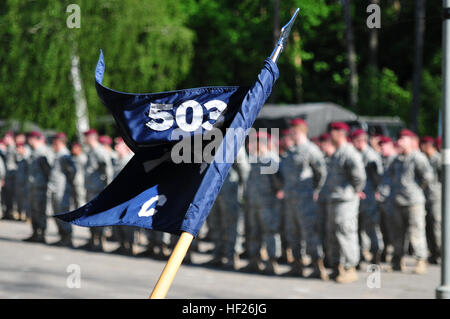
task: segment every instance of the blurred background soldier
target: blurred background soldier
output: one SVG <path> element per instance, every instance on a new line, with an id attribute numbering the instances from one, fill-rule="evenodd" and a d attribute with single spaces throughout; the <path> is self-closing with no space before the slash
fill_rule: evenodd
<path id="1" fill-rule="evenodd" d="M 375 194 L 377 200 L 379 204 L 380 220 L 380 228 L 382 235 L 384 249 L 381 255 L 381 261 L 385 262 L 387 257 L 388 249 L 393 243 L 393 219 L 394 203 L 391 188 L 392 182 L 390 174 L 390 167 L 394 160 L 396 155 L 394 144 L 391 138 L 386 136 L 382 136 L 379 141 L 380 151 L 382 157 L 383 173 L 380 184 Z"/>
<path id="2" fill-rule="evenodd" d="M 101 135 L 103 136 L 99 136 L 98 139 L 99 143 L 103 146 L 109 155 L 111 159 L 112 168 L 117 164 L 115 163 L 118 159 L 119 156 L 118 155 L 117 150 L 113 149 L 112 147 L 113 141 L 111 137 L 107 135 Z M 114 168 L 111 173 L 111 175 L 114 175 Z"/>
<path id="3" fill-rule="evenodd" d="M 328 235 L 327 234 L 327 206 L 329 202 L 329 196 L 330 188 L 328 171 L 329 173 L 330 160 L 335 151 L 335 146 L 331 142 L 330 135 L 327 133 L 323 133 L 319 138 L 319 143 L 321 151 L 323 152 L 327 170 L 327 176 L 324 184 L 322 188 L 319 193 L 319 196 L 317 202 L 317 224 L 319 239 L 322 245 L 324 252 L 326 253 L 328 251 L 326 247 Z M 329 264 L 329 259 L 326 254 L 325 255 L 324 262 L 327 267 Z"/>
<path id="4" fill-rule="evenodd" d="M 281 165 L 281 172 L 284 184 L 284 194 L 287 198 L 288 207 L 287 232 L 287 237 L 289 245 L 292 249 L 294 261 L 291 269 L 286 275 L 303 276 L 303 267 L 301 246 L 302 236 L 306 243 L 307 253 L 311 258 L 314 268 L 312 277 L 320 278 L 324 280 L 328 279 L 323 262 L 323 250 L 317 232 L 317 206 L 316 202 L 320 191 L 325 181 L 326 175 L 326 166 L 323 155 L 318 147 L 307 138 L 308 126 L 305 120 L 299 118 L 291 121 L 292 126 L 290 130 L 292 138 L 295 144 L 289 151 Z"/>
<path id="5" fill-rule="evenodd" d="M 375 191 L 378 187 L 380 183 L 383 170 L 381 159 L 378 153 L 368 145 L 368 136 L 366 132 L 360 128 L 352 132 L 352 141 L 355 148 L 361 153 L 366 172 L 367 180 L 363 191 L 361 194 L 362 198 L 359 207 L 359 226 L 361 259 L 372 264 L 380 264 L 381 260 L 381 254 L 383 247 L 382 237 L 379 224 L 379 219 L 378 206 L 375 197 Z M 368 259 L 367 250 L 371 255 L 371 260 Z"/>
<path id="6" fill-rule="evenodd" d="M 134 255 L 134 250 L 133 250 L 135 234 L 135 227 L 131 226 L 117 226 L 113 228 L 120 246 L 113 252 L 116 253 L 128 255 Z M 119 174 L 133 156 L 132 152 L 125 143 L 121 137 L 115 138 L 115 150 L 117 157 L 114 163 L 114 178 Z"/>
<path id="7" fill-rule="evenodd" d="M 292 250 L 288 242 L 286 234 L 287 233 L 288 217 L 288 205 L 287 201 L 286 196 L 281 196 L 280 201 L 280 226 L 279 230 L 281 245 L 281 254 L 279 262 L 286 263 L 292 263 L 293 261 Z M 294 146 L 294 142 L 291 136 L 290 129 L 286 129 L 282 131 L 282 137 L 280 140 L 279 149 L 281 164 L 290 153 L 289 150 Z"/>
<path id="8" fill-rule="evenodd" d="M 75 142 L 71 148 L 72 158 L 75 164 L 76 168 L 76 172 L 73 183 L 73 190 L 72 197 L 74 208 L 78 208 L 86 203 L 85 177 L 85 168 L 87 160 L 87 156 L 83 151 L 81 144 L 79 142 Z"/>
<path id="9" fill-rule="evenodd" d="M 5 176 L 6 174 L 6 168 L 4 162 L 3 156 L 0 153 L 0 194 L 1 194 L 4 183 Z M 2 199 L 0 196 L 0 210 L 2 210 Z"/>
<path id="10" fill-rule="evenodd" d="M 427 187 L 433 182 L 432 170 L 425 155 L 415 149 L 417 137 L 411 130 L 403 129 L 399 135 L 398 142 L 401 152 L 396 158 L 391 166 L 392 191 L 395 201 L 394 224 L 394 254 L 392 262 L 392 269 L 404 271 L 405 267 L 403 259 L 408 243 L 410 243 L 417 258 L 417 262 L 415 267 L 414 272 L 418 274 L 422 274 L 426 272 L 427 247 L 425 231 L 425 198 L 423 188 Z"/>
<path id="11" fill-rule="evenodd" d="M 85 176 L 86 200 L 89 201 L 98 195 L 108 184 L 111 180 L 112 176 L 112 165 L 110 156 L 102 145 L 98 142 L 98 134 L 96 130 L 90 128 L 85 134 L 85 141 L 88 147 L 86 167 L 85 168 Z M 104 243 L 103 227 L 91 227 L 90 230 L 91 236 L 87 244 L 81 247 L 89 250 L 98 251 L 103 251 L 103 241 Z"/>
<path id="12" fill-rule="evenodd" d="M 441 154 L 436 150 L 435 141 L 432 137 L 426 136 L 421 139 L 421 144 L 420 146 L 422 151 L 427 157 L 431 166 L 433 174 L 433 178 L 432 181 L 425 190 L 425 194 L 426 202 L 425 206 L 426 210 L 426 234 L 428 246 L 430 251 L 429 262 L 433 264 L 439 264 L 441 245 L 441 183 L 442 179 L 441 162 Z"/>
<path id="13" fill-rule="evenodd" d="M 242 147 L 237 154 L 236 159 L 229 172 L 214 205 L 215 209 L 213 217 L 213 221 L 216 226 L 214 237 L 214 242 L 215 246 L 213 252 L 213 259 L 206 264 L 223 267 L 227 269 L 237 269 L 238 261 L 238 257 L 235 250 L 237 235 L 238 222 L 241 209 L 239 201 L 238 186 L 246 181 L 250 168 L 244 147 Z"/>
<path id="14" fill-rule="evenodd" d="M 15 201 L 15 183 L 17 167 L 16 160 L 16 156 L 14 134 L 12 131 L 7 131 L 4 137 L 4 142 L 6 146 L 5 158 L 6 172 L 4 190 L 4 206 L 3 219 L 8 220 L 13 218 L 14 207 Z"/>
<path id="15" fill-rule="evenodd" d="M 21 220 L 26 220 L 27 217 L 30 218 L 29 212 L 28 199 L 28 175 L 29 165 L 30 151 L 28 147 L 26 146 L 25 141 L 17 141 L 16 144 L 17 171 L 16 176 L 16 186 L 17 210 L 20 216 Z"/>
<path id="16" fill-rule="evenodd" d="M 73 184 L 76 172 L 76 166 L 66 146 L 66 134 L 61 132 L 55 135 L 52 142 L 52 147 L 55 155 L 49 179 L 48 188 L 48 192 L 52 213 L 57 214 L 70 211 L 70 200 L 73 193 Z M 59 246 L 72 247 L 72 228 L 71 224 L 63 221 L 58 218 L 55 218 L 56 223 L 60 237 L 60 240 L 53 245 Z"/>
<path id="17" fill-rule="evenodd" d="M 356 281 L 358 278 L 355 266 L 359 263 L 358 224 L 359 194 L 362 192 L 366 182 L 366 176 L 364 167 L 361 156 L 357 150 L 347 141 L 347 135 L 349 131 L 348 125 L 342 122 L 334 122 L 330 124 L 330 134 L 331 140 L 336 149 L 330 160 L 329 173 L 330 201 L 328 207 L 327 225 L 328 227 L 328 241 L 327 248 L 329 252 L 330 263 L 334 271 L 332 276 L 339 283 L 346 283 Z"/>
<path id="18" fill-rule="evenodd" d="M 53 162 L 53 157 L 51 151 L 47 146 L 43 134 L 37 131 L 31 131 L 28 140 L 32 150 L 30 161 L 28 178 L 29 186 L 29 205 L 32 228 L 33 232 L 31 236 L 24 241 L 45 243 L 45 232 L 47 224 L 46 218 L 47 200 L 47 190 L 51 167 L 51 163 Z"/>
<path id="19" fill-rule="evenodd" d="M 278 174 L 264 174 L 264 167 L 271 163 L 279 161 L 278 155 L 273 152 L 270 145 L 270 135 L 264 132 L 258 132 L 255 136 L 258 140 L 255 145 L 249 143 L 249 160 L 251 164 L 251 168 L 247 182 L 245 194 L 246 202 L 248 206 L 247 217 L 249 234 L 248 239 L 248 246 L 249 264 L 242 270 L 250 272 L 261 272 L 261 261 L 260 250 L 264 244 L 269 259 L 263 272 L 270 275 L 277 273 L 277 258 L 279 255 L 280 246 L 278 233 L 279 225 L 279 212 L 273 209 L 276 199 L 275 195 L 281 188 L 281 182 Z"/>

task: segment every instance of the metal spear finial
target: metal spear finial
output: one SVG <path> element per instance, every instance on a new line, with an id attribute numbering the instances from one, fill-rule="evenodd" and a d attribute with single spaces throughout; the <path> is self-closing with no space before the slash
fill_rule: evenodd
<path id="1" fill-rule="evenodd" d="M 279 57 L 285 46 L 291 30 L 299 11 L 299 8 L 297 8 L 289 22 L 281 29 L 281 34 L 279 39 L 270 57 L 273 62 L 277 63 Z"/>

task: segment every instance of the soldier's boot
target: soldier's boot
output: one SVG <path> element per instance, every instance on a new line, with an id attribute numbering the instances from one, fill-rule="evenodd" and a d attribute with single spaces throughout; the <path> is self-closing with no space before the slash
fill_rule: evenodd
<path id="1" fill-rule="evenodd" d="M 91 236 L 88 240 L 84 245 L 78 247 L 79 249 L 92 250 L 93 244 L 93 239 L 92 234 Z"/>
<path id="2" fill-rule="evenodd" d="M 66 235 L 61 235 L 61 237 L 59 241 L 51 245 L 63 247 L 67 247 L 72 248 L 73 246 L 72 239 L 70 234 L 64 234 Z"/>
<path id="3" fill-rule="evenodd" d="M 263 272 L 266 275 L 272 276 L 277 275 L 278 271 L 278 267 L 277 258 L 272 257 L 271 259 L 270 257 Z"/>
<path id="4" fill-rule="evenodd" d="M 413 271 L 416 274 L 425 274 L 427 272 L 427 268 L 426 261 L 423 259 L 418 259 L 415 267 Z"/>
<path id="5" fill-rule="evenodd" d="M 336 282 L 339 283 L 349 283 L 354 282 L 358 280 L 358 275 L 355 267 L 351 267 L 345 271 L 343 275 L 338 275 L 338 277 L 336 277 Z"/>
<path id="6" fill-rule="evenodd" d="M 237 254 L 235 254 L 231 257 L 227 257 L 223 259 L 226 259 L 222 262 L 222 266 L 224 269 L 233 270 L 238 270 L 239 258 Z"/>
<path id="7" fill-rule="evenodd" d="M 334 268 L 332 274 L 331 273 L 330 278 L 334 279 L 334 280 L 338 281 L 338 277 L 339 279 L 339 280 L 345 276 L 346 272 L 345 268 L 343 264 L 339 264 L 338 266 Z"/>
<path id="8" fill-rule="evenodd" d="M 336 282 L 339 283 L 349 283 L 354 282 L 358 280 L 358 275 L 355 267 L 350 267 L 349 269 L 345 270 L 336 277 Z"/>
<path id="9" fill-rule="evenodd" d="M 37 234 L 36 241 L 34 242 L 40 243 L 46 244 L 44 243 L 46 243 L 45 238 L 45 231 L 43 229 L 39 229 L 37 230 Z"/>
<path id="10" fill-rule="evenodd" d="M 291 270 L 290 270 L 284 274 L 283 275 L 283 276 L 287 276 L 304 277 L 304 267 L 303 263 L 301 259 L 294 259 L 293 264 L 292 262 Z"/>
<path id="11" fill-rule="evenodd" d="M 375 253 L 373 253 L 371 261 L 372 264 L 380 265 L 381 263 L 382 258 L 381 257 L 381 253 L 377 252 Z"/>
<path id="12" fill-rule="evenodd" d="M 309 278 L 319 278 L 325 281 L 329 281 L 329 277 L 325 268 L 324 264 L 323 259 L 317 259 L 313 264 L 313 271 L 310 275 Z"/>
<path id="13" fill-rule="evenodd" d="M 94 234 L 92 240 L 92 250 L 98 252 L 102 252 L 104 251 L 103 247 L 103 243 L 105 239 L 104 239 L 102 235 L 100 235 Z"/>
<path id="14" fill-rule="evenodd" d="M 397 271 L 405 272 L 406 268 L 405 263 L 403 259 L 403 258 L 398 257 L 394 257 L 392 260 L 392 270 Z"/>
<path id="15" fill-rule="evenodd" d="M 440 262 L 440 257 L 438 255 L 434 254 L 433 254 L 428 258 L 428 262 L 429 264 L 438 265 Z"/>
<path id="16" fill-rule="evenodd" d="M 247 266 L 241 269 L 241 271 L 251 273 L 260 272 L 260 268 L 259 263 L 260 265 L 260 260 L 257 256 L 253 256 L 252 258 L 251 256 Z"/>
<path id="17" fill-rule="evenodd" d="M 217 267 L 222 266 L 222 260 L 221 256 L 215 255 L 212 259 L 205 263 L 203 264 L 206 266 L 210 266 Z"/>
<path id="18" fill-rule="evenodd" d="M 36 242 L 37 237 L 37 233 L 36 230 L 33 230 L 33 232 L 31 236 L 25 239 L 22 240 L 25 242 Z"/>

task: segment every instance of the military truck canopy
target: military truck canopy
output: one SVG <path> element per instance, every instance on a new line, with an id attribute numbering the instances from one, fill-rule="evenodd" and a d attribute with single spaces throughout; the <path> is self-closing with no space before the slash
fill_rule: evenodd
<path id="1" fill-rule="evenodd" d="M 281 105 L 267 104 L 263 107 L 256 120 L 254 126 L 256 128 L 278 128 L 282 130 L 289 127 L 289 120 L 296 118 L 303 118 L 308 122 L 309 130 L 308 136 L 314 137 L 319 135 L 326 131 L 329 123 L 335 121 L 352 121 L 357 119 L 357 114 L 343 108 L 336 104 L 329 102 L 319 102 L 317 103 L 292 104 L 286 105 Z"/>

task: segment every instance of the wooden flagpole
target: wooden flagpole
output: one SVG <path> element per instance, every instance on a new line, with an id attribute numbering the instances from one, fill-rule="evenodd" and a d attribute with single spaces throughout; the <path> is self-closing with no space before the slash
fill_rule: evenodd
<path id="1" fill-rule="evenodd" d="M 150 299 L 164 299 L 166 296 L 168 291 L 183 260 L 194 237 L 191 233 L 183 232 L 180 237 L 165 267 L 162 272 L 158 281 L 155 286 L 151 295 L 150 294 Z"/>

